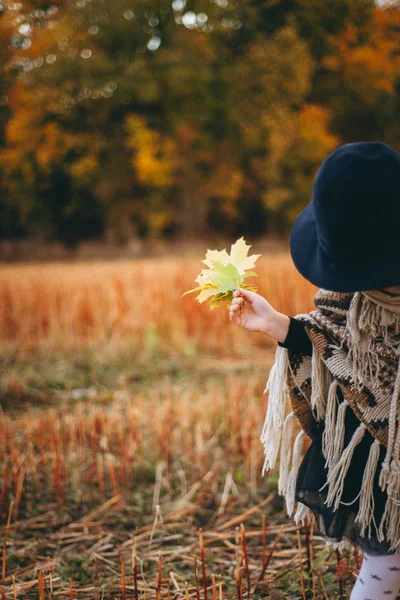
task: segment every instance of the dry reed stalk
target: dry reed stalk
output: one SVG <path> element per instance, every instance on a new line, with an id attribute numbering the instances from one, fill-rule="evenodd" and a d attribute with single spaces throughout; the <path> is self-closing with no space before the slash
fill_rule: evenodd
<path id="1" fill-rule="evenodd" d="M 133 568 L 134 586 L 134 590 L 135 600 L 138 600 L 138 589 L 137 570 L 137 561 L 136 554 L 134 555 L 133 564 Z"/>
<path id="2" fill-rule="evenodd" d="M 319 576 L 319 578 L 321 586 L 324 596 L 324 600 L 329 600 L 328 596 L 327 595 L 325 585 L 324 585 L 322 573 L 320 571 Z"/>
<path id="3" fill-rule="evenodd" d="M 267 534 L 266 525 L 266 521 L 265 514 L 262 514 L 262 546 L 261 567 L 261 572 L 264 572 L 265 568 L 264 566 L 266 562 L 266 532 Z"/>
<path id="4" fill-rule="evenodd" d="M 214 572 L 211 576 L 212 582 L 212 588 L 213 600 L 217 600 L 217 591 L 215 577 Z"/>
<path id="5" fill-rule="evenodd" d="M 154 489 L 152 507 L 153 505 L 153 511 L 156 512 L 157 505 L 159 505 L 159 501 L 161 489 L 163 474 L 163 470 L 165 463 L 161 461 L 162 462 L 158 462 L 156 470 L 156 483 Z"/>
<path id="6" fill-rule="evenodd" d="M 98 452 L 97 455 L 97 480 L 99 484 L 99 488 L 102 496 L 104 497 L 104 456 L 102 452 Z"/>
<path id="7" fill-rule="evenodd" d="M 94 559 L 94 578 L 96 589 L 96 600 L 99 600 L 99 572 L 98 559 L 97 554 L 95 554 Z"/>
<path id="8" fill-rule="evenodd" d="M 297 539 L 298 547 L 299 563 L 300 579 L 301 589 L 303 600 L 306 600 L 306 594 L 304 582 L 303 562 L 302 551 L 302 547 L 300 533 L 300 529 L 297 529 Z"/>
<path id="9" fill-rule="evenodd" d="M 310 523 L 306 517 L 304 526 L 306 541 L 306 546 L 307 560 L 306 565 L 308 574 L 311 579 L 312 587 L 312 596 L 313 600 L 314 600 L 315 596 L 315 582 L 313 564 L 313 559 L 312 540 L 314 524 L 313 522 Z"/>
<path id="10" fill-rule="evenodd" d="M 258 579 L 255 585 L 254 590 L 256 589 L 259 584 L 263 581 L 267 567 L 268 567 L 271 560 L 276 547 L 281 537 L 282 533 L 282 528 L 278 533 L 275 538 L 268 556 L 265 561 L 262 567 L 262 569 Z"/>
<path id="11" fill-rule="evenodd" d="M 229 497 L 229 494 L 233 481 L 231 468 L 226 475 L 225 480 L 223 491 L 221 497 L 220 505 L 219 506 L 214 517 L 215 519 L 219 517 L 223 514 Z"/>
<path id="12" fill-rule="evenodd" d="M 216 528 L 216 531 L 222 531 L 231 527 L 245 520 L 250 517 L 253 513 L 258 512 L 260 508 L 262 508 L 268 505 L 272 502 L 276 495 L 275 490 L 265 498 L 258 504 L 248 509 L 243 513 L 230 519 L 230 520 L 221 525 Z"/>
<path id="13" fill-rule="evenodd" d="M 34 454 L 34 451 L 32 439 L 30 440 L 29 441 L 29 467 L 33 475 L 35 487 L 38 491 L 40 487 L 40 483 L 39 476 L 37 470 L 37 465 Z"/>
<path id="14" fill-rule="evenodd" d="M 135 535 L 132 535 L 132 539 L 131 558 L 131 562 L 132 576 L 134 573 L 134 569 L 136 550 L 136 539 Z"/>
<path id="15" fill-rule="evenodd" d="M 198 573 L 197 560 L 197 556 L 194 556 L 194 566 L 195 574 L 196 594 L 196 600 L 200 600 L 200 589 Z"/>
<path id="16" fill-rule="evenodd" d="M 59 472 L 57 468 L 57 455 L 55 454 L 52 459 L 53 465 L 53 474 L 52 472 L 53 488 L 54 496 L 56 500 L 56 501 L 59 505 L 59 496 L 60 498 L 59 491 L 60 484 L 59 479 Z"/>
<path id="17" fill-rule="evenodd" d="M 270 576 L 266 581 L 267 585 L 271 583 L 275 582 L 289 573 L 293 571 L 293 563 L 299 562 L 298 559 L 298 550 L 296 547 L 295 552 L 291 559 L 286 562 L 278 567 L 278 571 Z"/>
<path id="18" fill-rule="evenodd" d="M 50 571 L 50 596 L 51 600 L 53 600 L 54 597 L 53 592 L 53 574 L 51 569 Z M 52 570 L 53 566 L 53 564 L 51 568 Z"/>
<path id="19" fill-rule="evenodd" d="M 126 600 L 126 589 L 125 570 L 125 565 L 124 561 L 123 556 L 120 557 L 121 569 L 121 578 L 122 596 L 122 600 Z"/>
<path id="20" fill-rule="evenodd" d="M 243 523 L 242 522 L 240 526 L 241 528 L 241 534 L 242 550 L 244 561 L 246 573 L 247 582 L 247 586 L 248 590 L 247 589 L 248 598 L 250 598 L 251 590 L 251 578 L 249 568 L 249 564 L 247 552 L 245 527 Z"/>
<path id="21" fill-rule="evenodd" d="M 195 432 L 195 445 L 197 460 L 198 470 L 200 478 L 206 470 L 205 460 L 206 458 L 205 443 L 204 439 L 203 426 L 202 422 L 196 423 Z"/>
<path id="22" fill-rule="evenodd" d="M 113 493 L 115 495 L 119 493 L 119 486 L 117 481 L 117 477 L 116 477 L 114 465 L 112 460 L 109 460 L 108 463 L 109 476 L 110 476 Z"/>
<path id="23" fill-rule="evenodd" d="M 15 514 L 14 519 L 17 520 L 19 512 L 19 508 L 23 489 L 23 485 L 25 474 L 25 469 L 21 466 L 18 473 L 17 488 L 15 496 L 15 507 L 14 512 Z"/>
<path id="24" fill-rule="evenodd" d="M 185 582 L 185 600 L 189 600 L 189 591 L 188 584 L 189 583 Z"/>
<path id="25" fill-rule="evenodd" d="M 124 496 L 120 493 L 115 496 L 107 500 L 102 504 L 91 511 L 80 519 L 80 522 L 85 522 L 94 520 L 100 516 L 103 513 L 110 510 L 111 507 L 117 508 Z"/>
<path id="26" fill-rule="evenodd" d="M 222 577 L 220 573 L 219 578 L 219 599 L 217 600 L 223 600 L 222 583 Z"/>
<path id="27" fill-rule="evenodd" d="M 335 551 L 337 562 L 337 568 L 336 570 L 338 578 L 340 595 L 341 600 L 344 600 L 344 589 L 342 576 L 341 557 L 340 551 L 336 548 Z"/>
<path id="28" fill-rule="evenodd" d="M 9 469 L 9 465 L 7 457 L 5 457 L 5 461 L 4 470 L 2 481 L 2 492 L 0 498 L 0 506 L 4 506 L 6 505 L 6 501 L 8 490 Z"/>
<path id="29" fill-rule="evenodd" d="M 171 596 L 170 591 L 170 580 L 171 579 L 167 578 L 167 600 L 170 600 Z"/>
<path id="30" fill-rule="evenodd" d="M 73 600 L 73 593 L 72 580 L 73 579 L 69 578 L 69 599 L 72 600 Z"/>
<path id="31" fill-rule="evenodd" d="M 157 592 L 156 594 L 157 600 L 160 600 L 161 596 L 162 575 L 162 555 L 160 550 L 158 553 L 158 566 L 157 587 Z"/>
<path id="32" fill-rule="evenodd" d="M 60 437 L 60 447 L 61 445 L 60 451 L 58 454 L 58 467 L 60 471 L 61 489 L 60 499 L 59 504 L 60 507 L 65 507 L 67 495 L 67 471 L 65 463 L 65 458 L 64 454 L 62 450 L 62 442 Z"/>
<path id="33" fill-rule="evenodd" d="M 53 597 L 52 589 L 50 592 L 47 585 L 46 577 L 43 573 L 43 581 L 45 594 L 51 600 Z M 51 570 L 49 573 L 50 581 L 51 584 L 52 582 L 51 577 Z"/>
<path id="34" fill-rule="evenodd" d="M 235 528 L 235 560 L 236 566 L 238 569 L 237 565 L 241 562 L 242 558 L 241 548 L 240 541 L 240 527 L 238 526 L 236 527 Z"/>
<path id="35" fill-rule="evenodd" d="M 128 472 L 127 465 L 127 458 L 126 453 L 125 453 L 123 448 L 120 449 L 120 454 L 121 458 L 118 472 L 118 476 L 117 481 L 119 480 L 124 488 L 126 488 L 127 484 L 127 476 Z M 122 444 L 123 438 L 124 440 L 124 435 L 122 431 L 120 433 L 120 443 Z M 121 418 L 121 422 L 122 424 L 122 420 Z"/>
<path id="36" fill-rule="evenodd" d="M 242 557 L 239 568 L 236 568 L 235 572 L 235 576 L 237 595 L 237 599 L 239 600 L 243 600 L 243 567 L 242 565 L 243 561 L 243 557 Z"/>
<path id="37" fill-rule="evenodd" d="M 204 548 L 203 531 L 201 527 L 199 531 L 200 541 L 200 552 L 202 571 L 203 586 L 204 594 L 204 600 L 207 600 L 208 597 L 207 592 L 207 583 L 206 572 L 205 555 Z"/>
<path id="38" fill-rule="evenodd" d="M 39 600 L 45 600 L 45 591 L 44 587 L 43 574 L 41 570 L 39 568 L 38 573 L 38 590 Z"/>
<path id="39" fill-rule="evenodd" d="M 8 515 L 4 537 L 3 541 L 2 560 L 2 582 L 4 585 L 5 578 L 7 558 L 7 549 L 6 545 L 10 527 L 12 512 L 13 512 L 14 500 L 12 500 L 9 506 Z"/>

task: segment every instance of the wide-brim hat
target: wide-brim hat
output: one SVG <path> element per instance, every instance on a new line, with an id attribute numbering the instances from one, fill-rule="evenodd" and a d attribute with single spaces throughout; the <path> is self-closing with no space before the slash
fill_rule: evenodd
<path id="1" fill-rule="evenodd" d="M 314 180 L 311 200 L 295 220 L 290 233 L 290 252 L 296 268 L 305 278 L 318 287 L 334 291 L 351 292 L 376 289 L 400 285 L 400 153 L 383 142 L 359 142 L 346 144 L 333 151 L 322 163 Z"/>

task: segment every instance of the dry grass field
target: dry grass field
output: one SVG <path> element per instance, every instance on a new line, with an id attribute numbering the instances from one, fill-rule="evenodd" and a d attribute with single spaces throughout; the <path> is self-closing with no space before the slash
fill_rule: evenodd
<path id="1" fill-rule="evenodd" d="M 346 598 L 360 563 L 356 553 L 339 553 L 325 546 L 310 524 L 300 528 L 286 518 L 281 498 L 276 493 L 276 474 L 261 477 L 263 454 L 260 438 L 267 400 L 264 390 L 276 344 L 260 333 L 249 333 L 230 322 L 225 305 L 213 310 L 196 302 L 193 294 L 180 298 L 183 292 L 193 287 L 203 259 L 171 257 L 110 262 L 3 266 L 0 276 L 0 398 L 0 519 L 1 569 L 0 599 L 185 599 L 203 600 L 280 598 L 297 599 Z M 264 256 L 256 263 L 258 289 L 278 310 L 292 315 L 312 310 L 315 289 L 296 272 L 287 253 Z"/>
<path id="2" fill-rule="evenodd" d="M 161 258 L 155 259 L 126 260 L 115 262 L 67 263 L 36 265 L 8 265 L 2 267 L 0 275 L 0 339 L 15 348 L 22 349 L 39 346 L 69 348 L 93 344 L 118 344 L 126 342 L 139 354 L 151 335 L 156 336 L 161 350 L 183 352 L 189 344 L 197 352 L 209 352 L 231 356 L 233 352 L 238 353 L 243 345 L 249 345 L 248 333 L 230 326 L 225 309 L 210 311 L 206 304 L 198 304 L 192 294 L 181 298 L 183 292 L 198 285 L 193 281 L 204 266 L 199 259 Z M 315 289 L 298 274 L 287 255 L 274 254 L 267 258 L 263 256 L 257 262 L 257 278 L 252 279 L 261 293 L 279 310 L 293 314 L 311 309 Z M 267 342 L 258 340 L 257 346 Z"/>

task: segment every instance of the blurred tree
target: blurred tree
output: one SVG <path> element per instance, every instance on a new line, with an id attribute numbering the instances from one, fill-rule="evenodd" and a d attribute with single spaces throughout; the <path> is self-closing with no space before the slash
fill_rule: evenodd
<path id="1" fill-rule="evenodd" d="M 5 1 L 5 10 L 0 15 L 0 99 L 5 109 L 0 111 L 1 236 L 38 234 L 73 244 L 92 235 L 123 242 L 135 236 L 182 235 L 204 235 L 211 230 L 236 235 L 286 229 L 309 199 L 313 175 L 326 154 L 344 140 L 379 138 L 399 145 L 399 5 L 384 10 L 377 8 L 372 0 L 342 0 L 316 8 L 312 0 L 243 0 L 240 5 L 232 0 L 121 0 L 105 3 L 99 0 L 56 1 L 28 0 L 22 4 Z"/>
<path id="2" fill-rule="evenodd" d="M 334 127 L 348 142 L 366 138 L 379 140 L 383 139 L 400 148 L 400 128 L 398 124 L 400 79 L 400 4 L 390 4 L 384 10 L 376 10 L 368 24 L 358 27 L 349 24 L 339 37 L 330 37 L 331 54 L 326 56 L 323 61 L 325 68 L 330 72 L 329 83 L 330 95 L 326 97 L 325 102 L 335 114 Z"/>
<path id="3" fill-rule="evenodd" d="M 368 23 L 376 7 L 374 0 L 337 0 L 333 3 L 317 3 L 313 0 L 244 0 L 239 4 L 229 1 L 217 3 L 224 6 L 225 20 L 240 23 L 240 27 L 224 28 L 222 36 L 225 40 L 228 36 L 237 52 L 241 53 L 245 52 L 248 44 L 260 35 L 267 38 L 290 22 L 293 23 L 301 37 L 305 40 L 312 55 L 317 61 L 317 68 L 322 57 L 331 51 L 328 41 L 328 36 L 338 36 L 347 25 L 362 26 Z"/>
<path id="4" fill-rule="evenodd" d="M 339 145 L 340 139 L 336 136 L 332 135 L 329 128 L 331 117 L 328 111 L 316 105 L 304 104 L 299 112 L 291 115 L 285 114 L 284 110 L 278 108 L 273 118 L 266 118 L 270 133 L 269 138 L 269 154 L 264 166 L 264 173 L 269 185 L 263 197 L 266 207 L 276 215 L 276 222 L 285 230 L 288 224 L 292 224 L 302 208 L 311 200 L 312 183 L 318 167 L 324 158 Z"/>

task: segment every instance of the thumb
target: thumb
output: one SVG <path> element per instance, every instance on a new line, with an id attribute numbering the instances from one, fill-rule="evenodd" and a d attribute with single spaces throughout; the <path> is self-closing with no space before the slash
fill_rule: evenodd
<path id="1" fill-rule="evenodd" d="M 241 293 L 241 294 L 250 304 L 252 303 L 254 299 L 255 293 L 249 290 L 244 289 L 240 287 L 237 287 L 236 290 Z"/>

